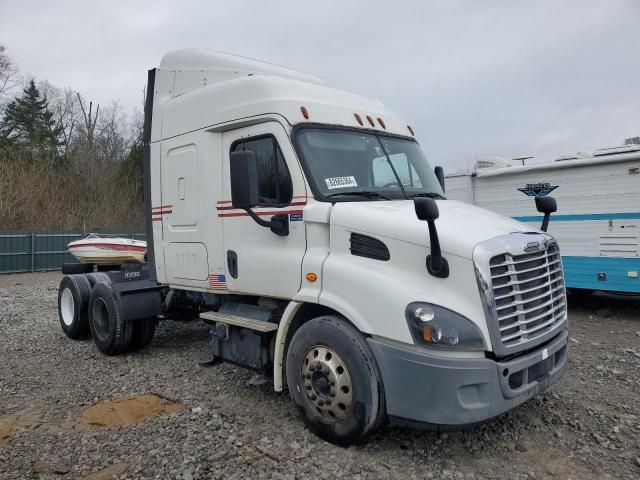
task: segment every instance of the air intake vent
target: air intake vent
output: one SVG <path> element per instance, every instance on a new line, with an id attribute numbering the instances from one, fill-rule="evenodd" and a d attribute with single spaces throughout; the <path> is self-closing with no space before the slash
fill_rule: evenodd
<path id="1" fill-rule="evenodd" d="M 350 240 L 350 250 L 353 255 L 384 261 L 388 261 L 390 258 L 390 254 L 386 245 L 381 241 L 371 237 L 359 234 L 352 233 Z"/>

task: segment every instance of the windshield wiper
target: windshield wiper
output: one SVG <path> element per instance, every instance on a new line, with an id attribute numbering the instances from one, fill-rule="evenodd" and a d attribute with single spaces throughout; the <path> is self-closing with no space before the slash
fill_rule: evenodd
<path id="1" fill-rule="evenodd" d="M 329 198 L 339 196 L 359 196 L 367 198 L 376 198 L 388 200 L 392 199 L 379 193 L 374 191 L 352 191 L 350 192 L 338 192 L 327 195 L 324 197 Z"/>
<path id="2" fill-rule="evenodd" d="M 433 192 L 421 192 L 423 193 L 418 193 L 409 195 L 409 197 L 413 198 L 414 197 L 424 197 L 440 199 L 444 199 L 446 198 L 437 193 Z"/>

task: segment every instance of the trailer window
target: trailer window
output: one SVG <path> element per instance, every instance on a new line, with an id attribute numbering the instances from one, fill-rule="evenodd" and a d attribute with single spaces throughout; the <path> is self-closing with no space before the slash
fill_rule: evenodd
<path id="1" fill-rule="evenodd" d="M 232 146 L 231 151 L 251 151 L 255 153 L 257 162 L 258 186 L 258 206 L 284 206 L 290 204 L 292 197 L 292 181 L 285 162 L 283 155 L 275 137 L 270 136 L 255 137 L 235 142 Z"/>

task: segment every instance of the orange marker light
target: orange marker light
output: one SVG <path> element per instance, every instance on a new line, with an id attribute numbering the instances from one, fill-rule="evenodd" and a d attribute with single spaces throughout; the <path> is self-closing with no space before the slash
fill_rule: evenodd
<path id="1" fill-rule="evenodd" d="M 423 328 L 423 340 L 427 343 L 431 343 L 433 338 L 432 334 L 433 330 L 431 325 L 424 325 Z"/>
<path id="2" fill-rule="evenodd" d="M 305 119 L 309 119 L 309 114 L 307 108 L 305 106 L 301 106 L 301 112 L 303 116 Z"/>
<path id="3" fill-rule="evenodd" d="M 312 272 L 310 272 L 306 274 L 306 280 L 311 283 L 314 283 L 317 279 L 318 278 L 316 274 Z"/>
<path id="4" fill-rule="evenodd" d="M 361 117 L 358 113 L 354 113 L 354 115 L 356 119 L 359 124 L 359 125 L 363 126 L 363 122 Z"/>

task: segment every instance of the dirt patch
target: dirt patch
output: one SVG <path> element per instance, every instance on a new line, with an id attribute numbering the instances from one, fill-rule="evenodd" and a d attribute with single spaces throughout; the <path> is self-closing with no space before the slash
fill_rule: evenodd
<path id="1" fill-rule="evenodd" d="M 36 415 L 30 414 L 15 414 L 13 415 L 8 415 L 0 417 L 0 443 L 8 441 L 13 434 L 20 430 L 31 426 L 39 422 Z"/>
<path id="2" fill-rule="evenodd" d="M 82 477 L 83 480 L 110 480 L 123 474 L 127 469 L 128 465 L 124 463 L 118 463 L 101 470 L 94 472 Z"/>
<path id="3" fill-rule="evenodd" d="M 184 405 L 167 400 L 156 395 L 143 395 L 111 400 L 96 404 L 86 409 L 82 416 L 82 424 L 90 426 L 101 426 L 108 427 L 131 426 L 145 421 L 150 418 L 177 412 L 184 410 Z"/>

